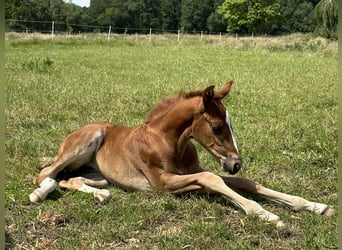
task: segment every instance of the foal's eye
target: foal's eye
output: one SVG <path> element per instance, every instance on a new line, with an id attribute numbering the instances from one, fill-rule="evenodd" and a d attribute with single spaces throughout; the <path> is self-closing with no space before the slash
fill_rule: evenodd
<path id="1" fill-rule="evenodd" d="M 221 125 L 217 125 L 215 124 L 211 126 L 212 128 L 213 133 L 217 135 L 220 134 L 221 134 L 222 130 L 222 126 Z"/>

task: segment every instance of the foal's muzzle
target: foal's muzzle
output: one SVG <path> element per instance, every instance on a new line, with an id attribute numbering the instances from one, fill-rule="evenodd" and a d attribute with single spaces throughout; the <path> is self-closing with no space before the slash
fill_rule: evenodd
<path id="1" fill-rule="evenodd" d="M 242 163 L 241 159 L 238 155 L 228 154 L 228 156 L 223 158 L 221 158 L 221 166 L 223 170 L 223 171 L 228 172 L 233 175 L 237 173 L 241 168 L 242 167 Z"/>

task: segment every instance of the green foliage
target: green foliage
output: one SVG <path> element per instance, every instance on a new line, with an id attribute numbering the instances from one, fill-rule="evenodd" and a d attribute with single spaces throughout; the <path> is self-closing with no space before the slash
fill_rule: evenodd
<path id="1" fill-rule="evenodd" d="M 265 25 L 269 22 L 275 22 L 280 18 L 280 14 L 279 10 L 280 6 L 276 0 L 225 0 L 225 2 L 218 8 L 218 12 L 224 16 L 227 21 L 227 32 L 234 32 L 244 31 L 253 32 L 258 34 L 265 29 Z"/>
<path id="2" fill-rule="evenodd" d="M 338 13 L 338 5 L 337 0 L 321 0 L 317 5 L 315 8 L 315 12 L 317 21 L 317 26 L 315 31 L 317 34 L 327 38 L 332 38 L 337 39 L 337 35 Z"/>
<path id="3" fill-rule="evenodd" d="M 318 0 L 193 0 L 129 0 L 125 1 L 119 0 L 91 0 L 89 8 L 81 7 L 67 1 L 59 0 L 9 0 L 5 2 L 6 24 L 7 30 L 35 32 L 46 32 L 51 30 L 51 22 L 55 20 L 55 31 L 75 33 L 84 32 L 108 32 L 108 26 L 112 26 L 112 32 L 119 33 L 145 33 L 151 28 L 156 32 L 169 32 L 173 33 L 180 29 L 185 32 L 206 32 L 215 33 L 222 32 L 257 33 L 276 34 L 298 32 L 313 32 L 315 29 L 317 34 L 327 37 L 336 37 L 337 10 L 336 1 L 323 0 L 318 4 Z M 22 20 L 35 21 L 26 23 Z"/>
<path id="4" fill-rule="evenodd" d="M 161 28 L 164 32 L 165 31 L 169 30 L 174 31 L 179 29 L 179 25 L 181 14 L 181 7 L 180 9 L 181 4 L 181 0 L 171 0 L 173 1 L 167 0 L 161 0 L 160 2 L 161 4 L 160 9 L 161 21 L 162 25 Z"/>
<path id="5" fill-rule="evenodd" d="M 234 86 L 224 104 L 229 108 L 237 141 L 244 160 L 244 168 L 238 175 L 251 178 L 271 188 L 301 196 L 337 207 L 337 102 L 337 55 L 324 53 L 325 39 L 318 45 L 321 49 L 304 47 L 317 40 L 308 36 L 296 38 L 288 36 L 274 39 L 274 44 L 263 44 L 266 40 L 240 40 L 234 44 L 235 39 L 218 43 L 208 43 L 192 40 L 177 43 L 173 41 L 137 42 L 64 39 L 66 40 L 6 40 L 5 68 L 6 94 L 5 189 L 5 228 L 7 249 L 252 249 L 337 249 L 337 213 L 331 217 L 323 217 L 307 212 L 293 212 L 279 204 L 258 199 L 262 206 L 279 215 L 287 226 L 280 230 L 252 216 L 246 216 L 219 195 L 203 195 L 195 194 L 177 197 L 159 192 L 140 192 L 132 193 L 110 186 L 112 197 L 107 205 L 97 205 L 89 194 L 56 190 L 40 205 L 29 204 L 28 196 L 35 188 L 31 181 L 37 173 L 36 166 L 40 157 L 54 155 L 62 139 L 72 131 L 87 123 L 98 120 L 108 120 L 120 125 L 136 126 L 142 123 L 142 117 L 156 102 L 181 90 L 186 91 L 200 89 L 213 84 L 218 86 L 230 79 L 234 79 Z M 198 145 L 202 167 L 212 172 L 221 173 L 218 165 L 209 154 Z M 51 69 L 44 72 L 35 69 L 36 65 L 41 69 L 45 67 Z"/>
<path id="6" fill-rule="evenodd" d="M 226 23 L 222 15 L 221 16 L 217 11 L 211 13 L 207 20 L 207 27 L 209 32 L 214 33 L 222 32 L 226 31 Z"/>
<path id="7" fill-rule="evenodd" d="M 21 31 L 38 32 L 45 32 L 51 29 L 51 22 L 55 20 L 55 29 L 58 30 L 73 32 L 88 31 L 89 28 L 80 25 L 85 24 L 92 24 L 85 9 L 73 4 L 64 2 L 63 0 L 52 0 L 48 1 L 44 0 L 31 0 L 33 1 L 26 0 L 22 1 L 10 0 L 5 2 L 6 14 L 6 19 L 26 21 L 32 21 L 34 22 L 6 21 L 6 29 L 13 29 Z"/>
<path id="8" fill-rule="evenodd" d="M 207 23 L 206 22 L 207 19 L 210 15 L 212 11 L 211 6 L 211 0 L 182 0 L 181 9 L 181 14 L 182 12 L 180 24 L 182 30 L 186 32 L 194 32 L 205 31 Z"/>
<path id="9" fill-rule="evenodd" d="M 297 1 L 299 0 L 280 0 L 280 11 L 282 15 L 282 22 L 277 25 L 274 29 L 278 32 L 280 31 L 288 33 L 294 32 L 313 32 L 314 28 L 315 28 L 314 7 L 313 3 L 303 0 Z"/>

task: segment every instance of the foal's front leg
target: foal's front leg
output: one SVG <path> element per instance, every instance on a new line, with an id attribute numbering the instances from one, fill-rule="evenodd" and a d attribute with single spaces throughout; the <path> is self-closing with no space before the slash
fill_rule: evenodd
<path id="1" fill-rule="evenodd" d="M 262 219 L 273 223 L 280 227 L 284 225 L 278 216 L 268 211 L 263 208 L 256 202 L 243 197 L 227 186 L 221 177 L 216 175 L 209 172 L 202 172 L 194 174 L 184 175 L 178 175 L 164 172 L 164 173 L 157 175 L 146 175 L 152 183 L 159 184 L 157 188 L 174 193 L 179 193 L 193 191 L 203 191 L 208 192 L 219 193 L 223 195 L 234 204 L 240 208 L 248 215 L 255 215 Z M 155 178 L 157 176 L 161 179 Z"/>
<path id="2" fill-rule="evenodd" d="M 276 191 L 265 187 L 258 183 L 246 178 L 241 177 L 225 176 L 221 177 L 227 185 L 232 188 L 236 190 L 248 193 L 255 195 L 259 195 L 269 200 L 271 200 L 285 204 L 295 211 L 303 210 L 307 210 L 319 214 L 328 216 L 334 213 L 333 209 L 329 206 L 325 204 L 314 202 L 309 201 L 301 197 L 287 194 Z"/>

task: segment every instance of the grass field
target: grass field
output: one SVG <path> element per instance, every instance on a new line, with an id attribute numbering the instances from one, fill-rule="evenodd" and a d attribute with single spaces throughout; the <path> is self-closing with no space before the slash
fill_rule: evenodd
<path id="1" fill-rule="evenodd" d="M 305 212 L 296 213 L 281 205 L 257 199 L 266 209 L 279 215 L 287 226 L 281 230 L 252 216 L 246 216 L 221 197 L 194 194 L 178 197 L 159 192 L 143 193 L 129 193 L 111 186 L 112 199 L 105 205 L 95 204 L 93 198 L 87 194 L 67 192 L 60 190 L 51 193 L 47 200 L 38 205 L 30 204 L 28 197 L 35 187 L 31 182 L 37 173 L 38 158 L 45 156 L 54 156 L 60 142 L 67 134 L 85 124 L 97 120 L 108 120 L 118 124 L 133 126 L 141 125 L 144 114 L 158 101 L 182 89 L 186 91 L 203 88 L 214 83 L 218 87 L 228 80 L 233 79 L 234 85 L 225 103 L 231 113 L 235 134 L 244 162 L 244 168 L 238 175 L 249 177 L 273 189 L 329 204 L 337 208 L 337 58 L 336 43 L 313 39 L 307 36 L 277 38 L 276 42 L 254 39 L 219 43 L 208 41 L 189 40 L 179 43 L 172 41 L 139 41 L 114 39 L 110 41 L 67 39 L 46 40 L 11 37 L 6 42 L 5 66 L 7 105 L 5 112 L 6 122 L 6 163 L 5 170 L 6 248 L 11 249 L 337 249 L 337 212 L 331 217 L 324 217 Z M 219 167 L 207 153 L 199 147 L 202 166 L 215 173 L 220 173 Z"/>

